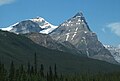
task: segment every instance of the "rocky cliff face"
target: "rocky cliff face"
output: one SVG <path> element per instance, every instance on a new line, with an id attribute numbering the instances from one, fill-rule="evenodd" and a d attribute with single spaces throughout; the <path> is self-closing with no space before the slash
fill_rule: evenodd
<path id="1" fill-rule="evenodd" d="M 73 54 L 81 55 L 81 53 L 75 46 L 68 42 L 58 42 L 52 39 L 49 35 L 45 34 L 37 33 L 31 33 L 24 35 L 33 41 L 37 44 L 40 44 L 38 45 L 43 46 L 49 49 L 59 50 L 60 51 L 69 52 Z"/>
<path id="2" fill-rule="evenodd" d="M 42 30 L 42 28 L 40 28 L 38 24 L 30 20 L 25 20 L 27 21 L 23 21 L 18 24 L 14 26 L 13 25 L 11 30 L 9 31 L 12 32 L 19 34 L 23 34 L 33 32 L 38 32 Z"/>
<path id="3" fill-rule="evenodd" d="M 115 47 L 110 45 L 104 45 L 106 49 L 108 49 L 111 53 L 112 55 L 119 64 L 120 62 L 120 48 L 119 47 Z"/>
<path id="4" fill-rule="evenodd" d="M 111 56 L 110 50 L 109 52 L 108 49 L 106 49 L 98 39 L 96 33 L 92 32 L 87 23 L 85 19 L 85 18 L 81 12 L 80 12 L 76 14 L 76 15 L 69 19 L 64 22 L 58 26 L 55 26 L 51 24 L 44 19 L 40 17 L 35 18 L 27 20 L 22 21 L 15 24 L 7 28 L 2 28 L 2 30 L 7 30 L 5 31 L 13 32 L 19 34 L 27 34 L 26 36 L 36 43 L 42 46 L 46 47 L 50 49 L 53 49 L 68 52 L 72 52 L 70 53 L 86 56 L 90 58 L 92 58 L 106 61 L 112 63 L 117 63 L 117 62 L 112 54 Z M 46 34 L 48 35 L 45 35 Z"/>
<path id="5" fill-rule="evenodd" d="M 109 51 L 106 49 L 98 39 L 96 34 L 91 31 L 85 19 L 85 18 L 81 12 L 79 13 L 78 13 L 73 17 L 69 19 L 63 23 L 55 30 L 53 31 L 55 32 L 51 33 L 52 38 L 56 40 L 57 41 L 62 42 L 67 41 L 74 45 L 77 49 L 81 51 L 89 57 L 92 58 L 102 60 L 109 62 L 116 63 L 116 62 Z"/>

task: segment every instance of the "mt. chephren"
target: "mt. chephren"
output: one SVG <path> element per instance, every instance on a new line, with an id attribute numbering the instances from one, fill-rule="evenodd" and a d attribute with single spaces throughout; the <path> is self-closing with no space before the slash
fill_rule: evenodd
<path id="1" fill-rule="evenodd" d="M 20 34 L 25 34 L 25 36 L 31 39 L 35 43 L 48 48 L 51 49 L 53 49 L 61 51 L 65 51 L 66 49 L 70 52 L 73 53 L 69 50 L 73 50 L 74 53 L 77 53 L 77 55 L 88 56 L 86 57 L 91 58 L 106 61 L 112 63 L 117 64 L 117 62 L 111 54 L 103 45 L 98 39 L 96 33 L 93 33 L 86 21 L 85 17 L 84 17 L 82 12 L 78 12 L 76 15 L 69 19 L 64 22 L 58 26 L 55 26 L 51 24 L 44 19 L 40 17 L 39 17 L 32 19 L 25 20 L 15 24 L 7 28 L 2 28 L 2 30 L 4 30 L 15 33 Z M 43 35 L 46 34 L 48 35 Z"/>
<path id="2" fill-rule="evenodd" d="M 60 25 L 55 31 L 50 34 L 53 39 L 59 42 L 62 42 L 67 41 L 74 45 L 77 49 L 81 51 L 83 55 L 84 54 L 88 56 L 87 57 L 101 60 L 106 61 L 112 63 L 116 63 L 115 59 L 114 58 L 111 54 L 102 44 L 98 39 L 96 34 L 92 32 L 88 25 L 82 12 L 77 13 L 75 16 L 74 16 L 71 18 L 67 20 L 61 24 Z"/>

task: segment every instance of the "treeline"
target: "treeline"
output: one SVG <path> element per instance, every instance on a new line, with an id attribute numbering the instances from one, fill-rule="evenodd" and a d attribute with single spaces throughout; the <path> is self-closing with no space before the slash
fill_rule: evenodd
<path id="1" fill-rule="evenodd" d="M 48 72 L 45 72 L 44 70 L 44 66 L 42 63 L 41 65 L 39 70 L 38 71 L 37 56 L 35 52 L 34 57 L 34 65 L 30 65 L 30 62 L 28 62 L 27 68 L 23 68 L 25 67 L 22 65 L 20 65 L 20 66 L 16 68 L 16 67 L 13 61 L 11 62 L 9 70 L 7 69 L 5 69 L 5 65 L 0 62 L 0 81 L 58 81 L 58 77 L 56 63 L 54 66 L 54 71 L 50 65 L 49 68 Z"/>
<path id="2" fill-rule="evenodd" d="M 55 65 L 51 67 L 50 65 L 49 68 L 47 72 L 45 72 L 44 68 L 45 68 L 43 64 L 42 63 L 40 67 L 38 70 L 37 61 L 37 57 L 35 52 L 34 57 L 34 65 L 30 65 L 29 61 L 28 64 L 27 68 L 23 68 L 25 67 L 22 65 L 20 65 L 20 66 L 16 68 L 16 67 L 13 61 L 11 62 L 9 70 L 5 69 L 4 63 L 3 65 L 0 61 L 0 81 L 120 81 L 120 72 L 108 73 L 100 73 L 92 74 L 88 73 L 82 74 L 75 74 L 69 75 L 71 74 L 65 75 L 63 73 L 63 75 L 58 72 L 57 70 L 57 66 L 55 63 Z M 52 68 L 53 67 L 55 68 Z"/>
<path id="3" fill-rule="evenodd" d="M 44 73 L 44 68 L 42 63 L 41 66 L 40 70 L 35 71 L 35 67 L 31 66 L 30 68 L 24 69 L 23 65 L 22 65 L 17 69 L 16 69 L 14 64 L 12 61 L 10 69 L 8 72 L 5 68 L 3 63 L 2 65 L 0 62 L 0 81 L 120 81 L 120 75 L 119 71 L 118 73 L 114 72 L 116 73 L 109 73 L 111 74 L 105 73 L 107 74 L 103 73 L 99 73 L 95 75 L 93 73 L 93 75 L 88 73 L 87 75 L 87 73 L 82 75 L 76 74 L 71 75 L 67 74 L 69 75 L 64 75 L 58 74 L 56 69 L 57 69 L 55 64 L 54 69 L 54 71 L 51 67 L 50 65 L 49 70 L 47 73 Z"/>
<path id="4" fill-rule="evenodd" d="M 46 74 L 44 71 L 44 67 L 42 63 L 41 66 L 40 70 L 36 70 L 36 67 L 34 66 L 30 66 L 28 62 L 28 67 L 26 70 L 23 65 L 20 65 L 19 69 L 18 67 L 17 69 L 12 61 L 11 64 L 11 65 L 9 70 L 5 69 L 5 68 L 4 64 L 0 63 L 0 81 L 59 81 L 57 80 L 58 78 L 58 77 L 56 69 L 56 65 L 55 63 L 54 70 L 53 72 L 51 67 L 50 65 L 49 70 Z"/>

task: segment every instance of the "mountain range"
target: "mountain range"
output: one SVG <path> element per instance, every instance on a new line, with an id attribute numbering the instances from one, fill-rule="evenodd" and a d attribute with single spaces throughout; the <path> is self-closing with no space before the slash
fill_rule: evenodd
<path id="1" fill-rule="evenodd" d="M 24 35 L 27 37 L 37 44 L 41 46 L 43 46 L 50 49 L 62 51 L 67 52 L 69 52 L 73 54 L 79 55 L 80 53 L 79 49 L 78 51 L 77 49 L 78 48 L 74 47 L 75 46 L 70 43 L 66 41 L 67 42 L 61 42 L 61 43 L 56 41 L 51 38 L 52 37 L 47 34 L 35 33 L 29 33 Z"/>
<path id="2" fill-rule="evenodd" d="M 24 41 L 24 43 L 26 45 L 22 47 L 30 47 L 31 50 L 32 48 L 34 52 L 39 50 L 39 47 L 39 46 L 46 49 L 54 51 L 59 51 L 64 53 L 68 53 L 67 55 L 71 54 L 80 58 L 95 59 L 104 61 L 115 64 L 119 64 L 120 61 L 118 59 L 120 58 L 118 53 L 117 55 L 116 50 L 114 54 L 113 54 L 110 49 L 103 45 L 98 39 L 96 33 L 92 32 L 82 12 L 78 12 L 77 14 L 59 25 L 60 26 L 55 26 L 46 21 L 44 18 L 39 17 L 31 19 L 27 19 L 10 26 L 6 28 L 2 28 L 2 30 L 7 31 L 9 31 L 4 33 L 12 32 L 14 32 L 10 34 L 14 35 L 12 34 L 14 33 L 18 35 L 17 36 L 25 37 L 26 40 L 32 41 L 38 48 L 31 47 L 32 46 L 34 45 L 29 44 L 29 46 L 25 43 L 26 42 L 28 41 Z M 18 56 L 12 55 L 13 57 L 17 57 Z M 21 49 L 18 51 L 21 52 Z M 15 40 L 14 38 L 11 40 Z M 19 42 L 22 41 L 21 39 Z M 19 48 L 19 45 L 15 45 L 18 46 Z M 7 38 L 9 36 L 8 34 Z M 8 55 L 10 53 L 9 51 Z M 1 48 L 3 49 L 2 46 Z M 27 54 L 30 52 L 26 53 Z M 18 55 L 20 54 L 19 52 Z M 49 54 L 51 55 L 50 52 Z M 26 49 L 28 48 L 24 48 Z M 38 50 L 36 50 L 37 48 Z M 22 53 L 24 53 L 23 51 Z M 32 51 L 31 53 L 33 53 Z"/>
<path id="3" fill-rule="evenodd" d="M 105 72 L 112 72 L 119 71 L 120 67 L 119 65 L 116 65 L 102 61 L 96 60 L 82 56 L 74 55 L 71 53 L 56 50 L 45 48 L 47 47 L 41 46 L 35 43 L 31 40 L 25 36 L 23 35 L 19 35 L 12 33 L 0 30 L 0 62 L 5 64 L 3 65 L 9 70 L 11 62 L 13 61 L 16 67 L 20 66 L 21 64 L 25 66 L 23 67 L 27 68 L 28 63 L 30 63 L 30 65 L 34 65 L 34 55 L 36 52 L 38 68 L 40 68 L 41 63 L 42 64 L 44 65 L 44 69 L 46 72 L 49 66 L 54 66 L 54 64 L 56 64 L 58 69 L 56 70 L 60 73 L 68 73 L 66 74 L 75 73 L 84 73 L 88 72 L 92 73 Z"/>

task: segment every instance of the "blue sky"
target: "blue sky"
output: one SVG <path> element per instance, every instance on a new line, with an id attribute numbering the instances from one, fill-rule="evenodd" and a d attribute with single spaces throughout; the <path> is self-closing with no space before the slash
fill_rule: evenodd
<path id="1" fill-rule="evenodd" d="M 0 0 L 0 27 L 6 27 L 22 20 L 37 17 L 35 16 L 40 16 L 44 18 L 51 23 L 55 25 L 58 25 L 76 14 L 77 12 L 82 11 L 90 27 L 93 32 L 97 33 L 99 40 L 104 44 L 108 44 L 116 46 L 120 44 L 120 0 Z"/>

